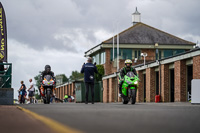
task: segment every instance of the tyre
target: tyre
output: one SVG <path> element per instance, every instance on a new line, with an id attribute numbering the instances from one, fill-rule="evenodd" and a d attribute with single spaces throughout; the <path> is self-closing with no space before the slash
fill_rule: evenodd
<path id="1" fill-rule="evenodd" d="M 47 90 L 46 101 L 47 104 L 51 103 L 50 102 L 50 90 Z"/>
<path id="2" fill-rule="evenodd" d="M 46 99 L 43 99 L 43 103 L 46 104 Z"/>
<path id="3" fill-rule="evenodd" d="M 134 89 L 133 88 L 132 93 L 131 104 L 135 104 L 136 100 L 136 90 Z"/>
<path id="4" fill-rule="evenodd" d="M 124 104 L 128 104 L 129 101 L 127 97 L 126 97 L 122 98 L 123 105 Z"/>

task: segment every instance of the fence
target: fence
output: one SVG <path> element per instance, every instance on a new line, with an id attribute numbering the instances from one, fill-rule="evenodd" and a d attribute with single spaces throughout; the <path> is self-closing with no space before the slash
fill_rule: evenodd
<path id="1" fill-rule="evenodd" d="M 5 64 L 7 66 L 5 70 L 1 70 L 0 73 L 0 88 L 11 88 L 12 76 L 12 64 L 10 63 L 0 63 L 0 66 L 3 65 L 2 69 L 3 67 L 4 69 Z"/>

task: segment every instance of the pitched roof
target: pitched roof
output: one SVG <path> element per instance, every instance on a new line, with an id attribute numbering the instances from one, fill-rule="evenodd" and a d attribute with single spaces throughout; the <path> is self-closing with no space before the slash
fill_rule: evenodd
<path id="1" fill-rule="evenodd" d="M 170 34 L 155 28 L 140 22 L 136 24 L 125 30 L 120 33 L 119 34 L 119 43 L 122 44 L 156 44 L 154 43 L 163 44 L 178 44 L 183 45 L 183 44 L 187 45 L 189 44 L 193 45 L 196 44 L 182 39 Z M 113 43 L 113 37 L 111 37 L 111 38 L 101 43 L 103 43 L 103 44 L 107 43 L 108 44 Z M 115 36 L 115 42 L 117 42 L 117 36 Z"/>

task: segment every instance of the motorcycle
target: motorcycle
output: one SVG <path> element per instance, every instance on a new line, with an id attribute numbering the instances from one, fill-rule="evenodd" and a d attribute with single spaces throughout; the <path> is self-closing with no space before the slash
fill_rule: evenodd
<path id="1" fill-rule="evenodd" d="M 131 99 L 131 104 L 135 104 L 136 100 L 136 93 L 138 85 L 139 79 L 137 75 L 136 75 L 132 72 L 128 72 L 124 77 L 124 81 L 122 85 L 122 100 L 123 104 L 128 104 L 128 103 Z"/>
<path id="2" fill-rule="evenodd" d="M 43 80 L 42 83 L 40 90 L 41 91 L 41 95 L 43 99 L 44 104 L 49 104 L 50 102 L 51 97 L 53 93 L 53 89 L 55 86 L 55 82 L 52 76 L 50 75 L 45 75 Z"/>

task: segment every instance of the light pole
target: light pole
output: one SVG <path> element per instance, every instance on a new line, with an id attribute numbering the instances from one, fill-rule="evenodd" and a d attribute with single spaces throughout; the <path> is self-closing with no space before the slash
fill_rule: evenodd
<path id="1" fill-rule="evenodd" d="M 141 53 L 141 56 L 145 57 L 144 58 L 144 67 L 145 65 L 145 59 L 147 55 L 147 53 L 143 52 L 145 53 Z"/>

